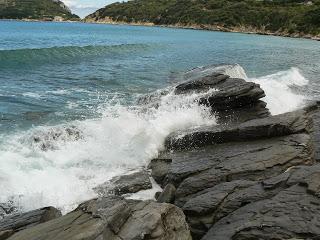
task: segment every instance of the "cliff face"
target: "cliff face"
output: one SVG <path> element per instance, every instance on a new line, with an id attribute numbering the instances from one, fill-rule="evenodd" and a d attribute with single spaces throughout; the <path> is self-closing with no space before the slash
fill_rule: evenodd
<path id="1" fill-rule="evenodd" d="M 64 20 L 77 20 L 80 18 L 76 15 L 71 13 L 70 9 L 62 2 L 59 0 L 0 0 L 0 19 L 28 19 L 51 20 L 57 19 Z"/>
<path id="2" fill-rule="evenodd" d="M 319 20 L 320 8 L 320 0 L 315 0 L 306 2 L 301 0 L 279 0 L 269 1 L 247 0 L 236 1 L 228 0 L 208 0 L 204 1 L 198 0 L 134 0 L 126 2 L 111 4 L 86 17 L 85 20 L 89 22 L 126 23 L 132 24 L 145 23 L 156 25 L 163 25 L 225 31 L 254 32 L 266 34 L 276 33 L 290 35 L 305 35 L 309 34 L 315 36 L 320 35 L 320 24 Z"/>

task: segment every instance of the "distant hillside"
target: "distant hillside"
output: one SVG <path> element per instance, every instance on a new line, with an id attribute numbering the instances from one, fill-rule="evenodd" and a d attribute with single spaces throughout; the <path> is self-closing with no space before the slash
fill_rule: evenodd
<path id="1" fill-rule="evenodd" d="M 56 20 L 77 20 L 80 18 L 76 15 L 72 14 L 69 8 L 62 2 L 58 0 L 0 0 L 0 19 L 33 19 L 48 20 L 52 20 L 56 17 Z"/>
<path id="2" fill-rule="evenodd" d="M 297 0 L 198 0 L 134 0 L 122 3 L 115 3 L 107 6 L 86 17 L 85 21 L 108 22 L 118 22 L 134 24 L 138 23 L 143 24 L 166 25 L 228 31 L 239 31 L 254 32 L 266 34 L 272 33 L 282 35 L 304 35 L 309 34 L 313 36 L 319 36 L 320 32 L 320 0 L 305 1 Z"/>

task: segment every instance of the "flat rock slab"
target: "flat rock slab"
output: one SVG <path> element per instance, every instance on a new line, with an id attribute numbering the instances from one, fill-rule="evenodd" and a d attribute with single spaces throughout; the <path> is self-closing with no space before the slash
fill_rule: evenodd
<path id="1" fill-rule="evenodd" d="M 284 114 L 258 119 L 252 120 L 236 125 L 230 124 L 217 125 L 209 127 L 202 127 L 186 131 L 174 133 L 167 137 L 165 145 L 168 150 L 182 150 L 201 147 L 221 143 L 253 140 L 287 135 L 305 132 L 311 132 L 313 125 L 312 118 L 307 110 L 300 110 Z"/>
<path id="2" fill-rule="evenodd" d="M 301 200 L 305 196 L 306 200 L 301 202 L 301 209 L 310 209 L 319 203 L 320 185 L 320 164 L 309 166 L 299 166 L 291 168 L 287 171 L 277 176 L 261 181 L 236 180 L 219 184 L 211 188 L 206 189 L 190 199 L 184 204 L 182 208 L 186 215 L 194 237 L 194 239 L 200 239 L 208 230 L 212 225 L 212 230 L 206 235 L 210 236 L 203 239 L 236 239 L 237 234 L 235 230 L 240 228 L 234 225 L 234 220 L 229 218 L 237 213 L 240 219 L 244 214 L 244 210 L 250 211 L 260 204 L 252 205 L 257 202 L 263 203 L 266 200 L 273 198 L 281 193 L 282 195 L 280 203 L 274 204 L 277 206 L 282 204 L 285 205 L 287 196 L 290 204 L 291 187 L 296 186 L 303 186 L 304 189 L 298 193 Z M 257 229 L 250 229 L 251 236 L 247 233 L 248 229 L 243 230 L 242 237 L 248 234 L 245 238 L 238 239 L 285 239 L 285 235 L 274 234 L 271 232 L 265 231 L 257 225 Z M 282 214 L 283 219 L 279 221 L 284 221 L 291 215 L 299 215 L 300 210 L 295 207 L 291 209 L 292 214 L 286 213 L 291 207 L 284 207 L 283 212 L 279 213 L 279 209 L 272 209 L 273 215 L 269 216 L 266 221 L 261 223 L 261 226 L 269 224 L 273 216 L 274 223 L 272 227 L 280 229 L 282 225 L 277 223 L 278 217 Z M 220 224 L 225 223 L 224 228 L 227 228 L 226 232 L 230 231 L 229 224 L 234 228 L 232 237 L 227 238 L 223 238 L 226 234 L 222 237 L 216 238 L 216 229 L 220 230 Z M 251 224 L 251 218 L 243 217 L 242 222 L 243 228 Z M 319 206 L 313 216 L 309 212 L 309 216 L 317 219 L 317 225 L 320 225 L 320 218 L 315 218 L 319 212 Z M 297 225 L 301 219 L 291 218 L 291 224 Z M 294 233 L 288 234 L 291 238 L 300 236 Z M 314 199 L 314 202 L 309 202 L 307 198 Z M 261 221 L 265 221 L 259 218 L 258 214 L 254 216 Z M 253 235 L 260 231 L 262 235 Z M 311 220 L 305 219 L 303 224 Z M 315 236 L 318 231 L 311 233 Z M 248 204 L 252 207 L 245 208 Z M 241 211 L 238 213 L 238 209 L 244 209 Z"/>
<path id="3" fill-rule="evenodd" d="M 271 198 L 264 198 L 246 205 L 236 210 L 216 223 L 202 239 L 204 240 L 215 239 L 219 240 L 238 239 L 317 239 L 320 234 L 320 218 L 318 217 L 320 213 L 320 200 L 318 196 L 309 193 L 305 186 L 296 184 L 281 191 Z"/>
<path id="4" fill-rule="evenodd" d="M 308 165 L 314 162 L 313 154 L 314 154 L 313 146 L 309 134 L 298 134 L 246 142 L 238 142 L 213 145 L 187 151 L 176 152 L 164 154 L 160 159 L 167 158 L 172 161 L 166 177 L 163 183 L 173 183 L 178 189 L 176 194 L 180 194 L 186 183 L 187 185 L 185 194 L 196 192 L 202 188 L 207 188 L 217 183 L 238 178 L 243 178 L 256 180 L 266 178 L 273 174 L 276 175 L 290 167 L 301 164 Z M 189 188 L 197 182 L 196 178 L 199 178 L 199 187 Z M 213 183 L 207 182 L 207 180 Z"/>
<path id="5" fill-rule="evenodd" d="M 0 221 L 0 233 L 1 239 L 5 239 L 11 235 L 15 233 L 34 226 L 51 220 L 61 216 L 61 212 L 58 210 L 52 207 L 48 207 L 40 209 L 24 213 L 19 213 L 7 216 L 1 220 Z"/>
<path id="6" fill-rule="evenodd" d="M 293 167 L 301 165 L 311 165 L 315 163 L 314 158 L 314 147 L 309 134 L 303 133 L 285 136 L 276 137 L 244 142 L 235 142 L 213 145 L 200 148 L 174 152 L 163 154 L 160 159 L 167 158 L 171 163 L 166 176 L 161 183 L 164 187 L 168 183 L 174 185 L 177 189 L 174 197 L 176 205 L 182 208 L 187 217 L 187 220 L 192 232 L 194 239 L 200 239 L 215 222 L 226 216 L 241 207 L 251 202 L 271 197 L 278 193 L 282 188 L 272 189 L 284 179 L 287 180 L 286 176 L 281 176 L 284 172 Z M 258 183 L 267 179 L 263 186 Z M 152 161 L 156 162 L 156 158 Z"/>
<path id="7" fill-rule="evenodd" d="M 43 240 L 121 240 L 142 240 L 146 239 L 165 240 L 191 240 L 191 235 L 182 210 L 170 204 L 163 204 L 150 201 L 142 201 L 126 200 L 118 196 L 109 196 L 107 197 L 89 201 L 82 204 L 74 211 L 66 215 L 61 217 L 25 230 L 13 235 L 9 240 L 28 240 L 32 239 Z"/>
<path id="8" fill-rule="evenodd" d="M 152 188 L 152 184 L 150 180 L 149 174 L 147 171 L 143 170 L 134 173 L 113 178 L 110 182 L 105 183 L 95 188 L 95 191 L 101 195 L 115 194 L 116 195 L 122 195 L 130 193 L 135 193 L 140 191 L 143 190 L 151 189 Z"/>

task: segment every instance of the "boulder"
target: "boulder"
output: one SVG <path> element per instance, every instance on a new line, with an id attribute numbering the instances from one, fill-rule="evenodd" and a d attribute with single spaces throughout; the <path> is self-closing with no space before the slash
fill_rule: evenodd
<path id="1" fill-rule="evenodd" d="M 0 221 L 0 239 L 5 239 L 15 233 L 32 227 L 41 223 L 43 223 L 49 221 L 58 217 L 61 216 L 61 212 L 58 210 L 52 207 L 45 207 L 47 208 L 43 208 L 24 213 L 18 213 L 6 216 L 1 220 Z"/>
<path id="2" fill-rule="evenodd" d="M 157 198 L 157 201 L 161 203 L 174 203 L 175 198 L 175 194 L 176 190 L 175 186 L 171 184 L 167 184 L 161 193 Z"/>
<path id="3" fill-rule="evenodd" d="M 110 194 L 121 195 L 131 193 L 135 193 L 140 191 L 143 190 L 151 189 L 152 188 L 152 184 L 150 180 L 149 174 L 147 171 L 143 170 L 141 171 L 135 172 L 131 174 L 126 175 L 118 176 L 114 178 L 109 182 L 107 182 L 99 186 L 94 189 L 99 195 L 106 195 Z"/>
<path id="4" fill-rule="evenodd" d="M 164 159 L 158 158 L 156 159 L 152 159 L 149 165 L 149 167 L 151 170 L 151 175 L 157 183 L 161 184 L 168 173 L 172 160 L 167 158 L 162 158 Z"/>
<path id="5" fill-rule="evenodd" d="M 163 96 L 168 94 L 185 95 L 196 93 L 198 94 L 198 98 L 194 99 L 200 104 L 210 106 L 217 116 L 219 123 L 226 122 L 242 122 L 258 118 L 266 117 L 270 115 L 269 111 L 266 107 L 266 103 L 260 100 L 266 95 L 257 83 L 245 81 L 246 76 L 243 69 L 238 65 L 225 65 L 223 66 L 210 66 L 195 68 L 182 74 L 181 76 L 177 76 L 171 81 L 178 82 L 183 82 L 176 86 L 161 91 L 157 91 L 148 95 L 141 97 L 138 101 L 139 104 L 143 104 L 147 107 L 158 107 Z"/>
<path id="6" fill-rule="evenodd" d="M 202 92 L 206 92 L 213 88 L 218 91 L 212 91 L 210 95 L 206 98 L 201 98 L 199 103 L 211 106 L 215 110 L 219 111 L 238 108 L 251 104 L 266 96 L 264 92 L 259 85 L 239 78 L 230 78 L 229 76 L 217 73 L 198 79 L 189 81 L 178 85 L 175 89 L 175 94 L 189 94 L 194 92 L 198 93 Z"/>
<path id="7" fill-rule="evenodd" d="M 212 65 L 204 67 L 195 68 L 183 74 L 178 80 L 183 82 L 175 87 L 174 94 L 208 93 L 203 96 L 199 95 L 198 103 L 210 106 L 214 112 L 219 116 L 219 122 L 232 121 L 241 122 L 270 115 L 265 103 L 260 100 L 265 94 L 258 84 L 246 81 L 246 75 L 242 67 L 238 65 L 228 65 L 216 66 Z"/>
<path id="8" fill-rule="evenodd" d="M 146 201 L 126 200 L 119 196 L 109 196 L 107 197 L 91 200 L 82 204 L 74 211 L 66 215 L 61 217 L 25 230 L 13 235 L 9 240 L 28 240 L 32 239 L 43 240 L 121 240 L 145 240 L 149 239 L 162 240 L 187 240 L 191 239 L 190 232 L 186 223 L 184 214 L 180 209 L 171 204 L 159 203 L 152 201 Z"/>

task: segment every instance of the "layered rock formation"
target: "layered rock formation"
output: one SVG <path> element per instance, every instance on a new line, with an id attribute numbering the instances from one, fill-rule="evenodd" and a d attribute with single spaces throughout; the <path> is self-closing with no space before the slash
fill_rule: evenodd
<path id="1" fill-rule="evenodd" d="M 320 112 L 318 103 L 314 103 L 300 110 L 275 116 L 271 116 L 262 99 L 265 92 L 256 84 L 247 82 L 232 73 L 232 67 L 220 68 L 212 67 L 198 68 L 183 75 L 184 82 L 174 88 L 175 94 L 208 93 L 199 95 L 197 102 L 211 107 L 213 112 L 218 118 L 218 124 L 174 133 L 168 136 L 165 143 L 166 149 L 150 162 L 149 166 L 153 179 L 163 187 L 163 191 L 156 194 L 157 201 L 126 200 L 122 195 L 152 188 L 149 172 L 144 170 L 113 179 L 109 182 L 99 186 L 95 190 L 100 194 L 99 198 L 85 202 L 72 212 L 64 216 L 60 216 L 58 211 L 52 208 L 38 210 L 20 215 L 9 216 L 0 221 L 0 239 L 21 240 L 65 240 L 69 239 L 98 240 L 134 240 L 138 239 L 181 240 L 198 239 L 244 240 L 259 239 L 318 239 L 320 235 L 320 153 L 319 145 L 320 133 Z M 157 104 L 157 94 L 140 99 L 144 103 Z"/>
<path id="2" fill-rule="evenodd" d="M 319 234 L 320 218 L 319 179 L 320 175 L 318 162 L 319 156 L 318 144 L 319 136 L 319 115 L 318 104 L 314 103 L 304 109 L 275 116 L 264 115 L 258 118 L 249 120 L 245 117 L 237 118 L 222 124 L 173 133 L 166 140 L 166 151 L 161 154 L 158 159 L 153 159 L 150 164 L 152 174 L 157 182 L 163 186 L 165 190 L 162 194 L 166 195 L 167 186 L 173 186 L 177 189 L 166 199 L 183 209 L 194 239 L 296 239 L 317 238 Z M 201 88 L 214 87 L 216 83 L 211 79 L 225 79 L 230 83 L 216 94 L 226 98 L 226 101 L 221 101 L 220 107 L 215 105 L 218 101 L 210 105 L 210 98 L 206 101 L 218 115 L 224 114 L 223 110 L 227 108 L 234 110 L 254 104 L 263 96 L 257 85 L 239 81 L 235 78 L 226 78 L 212 73 L 208 79 L 202 77 L 182 84 L 177 88 L 179 95 L 181 87 L 185 91 L 197 91 Z M 242 101 L 244 93 L 250 100 Z M 242 91 L 242 89 L 252 89 L 249 91 Z M 252 92 L 260 94 L 250 94 Z"/>

